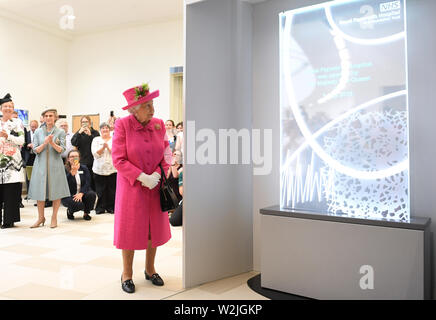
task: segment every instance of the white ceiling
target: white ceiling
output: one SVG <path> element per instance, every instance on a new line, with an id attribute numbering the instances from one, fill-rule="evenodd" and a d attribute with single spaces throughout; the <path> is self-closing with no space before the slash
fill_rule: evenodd
<path id="1" fill-rule="evenodd" d="M 33 24 L 38 24 L 44 27 L 64 32 L 61 28 L 59 23 L 63 15 L 60 12 L 60 8 L 65 5 L 70 5 L 74 10 L 74 14 L 76 18 L 74 21 L 74 29 L 67 32 L 72 35 L 78 35 L 134 25 L 154 23 L 161 22 L 183 18 L 183 0 L 0 0 L 0 14 L 7 15 L 10 17 L 18 17 L 22 22 L 27 21 Z"/>

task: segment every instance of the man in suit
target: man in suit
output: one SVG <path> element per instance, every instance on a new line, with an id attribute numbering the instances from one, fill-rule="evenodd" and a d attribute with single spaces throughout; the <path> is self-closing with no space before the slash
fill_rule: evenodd
<path id="1" fill-rule="evenodd" d="M 26 182 L 27 190 L 29 190 L 29 182 L 31 175 L 33 165 L 35 158 L 35 154 L 33 151 L 33 146 L 32 141 L 34 132 L 38 128 L 39 124 L 36 120 L 32 120 L 30 123 L 30 130 L 25 129 L 25 142 L 22 149 L 23 153 L 23 160 L 24 164 L 26 167 Z"/>

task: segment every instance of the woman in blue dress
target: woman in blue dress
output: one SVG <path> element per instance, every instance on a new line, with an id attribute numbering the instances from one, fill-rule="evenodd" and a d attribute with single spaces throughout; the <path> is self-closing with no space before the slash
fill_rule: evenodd
<path id="1" fill-rule="evenodd" d="M 57 109 L 50 109 L 41 113 L 46 124 L 35 131 L 33 139 L 33 150 L 36 155 L 31 176 L 29 190 L 28 198 L 37 200 L 38 214 L 38 219 L 35 224 L 30 227 L 35 228 L 45 224 L 45 220 L 44 211 L 46 199 L 53 201 L 53 211 L 50 228 L 57 228 L 57 214 L 62 198 L 70 196 L 70 191 L 68 185 L 63 162 L 61 155 L 65 150 L 65 131 L 56 127 L 55 122 L 57 119 Z"/>

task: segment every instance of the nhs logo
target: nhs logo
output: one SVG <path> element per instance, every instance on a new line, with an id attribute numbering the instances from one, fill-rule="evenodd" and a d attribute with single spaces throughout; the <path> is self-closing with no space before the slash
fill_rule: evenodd
<path id="1" fill-rule="evenodd" d="M 380 12 L 386 12 L 388 11 L 397 10 L 401 8 L 401 2 L 399 1 L 390 1 L 392 2 L 381 3 L 380 6 Z"/>

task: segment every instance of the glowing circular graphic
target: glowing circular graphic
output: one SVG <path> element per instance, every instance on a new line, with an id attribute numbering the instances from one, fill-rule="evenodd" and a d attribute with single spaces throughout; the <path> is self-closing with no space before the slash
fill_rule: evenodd
<path id="1" fill-rule="evenodd" d="M 405 90 L 386 95 L 372 100 L 352 109 L 329 123 L 319 130 L 314 135 L 309 129 L 302 114 L 294 93 L 292 76 L 290 72 L 290 63 L 289 59 L 283 59 L 282 61 L 285 72 L 284 73 L 285 86 L 292 112 L 299 129 L 305 140 L 305 144 L 309 145 L 316 154 L 321 159 L 330 167 L 341 173 L 358 179 L 369 180 L 381 179 L 398 174 L 409 168 L 408 158 L 388 168 L 374 171 L 368 170 L 358 170 L 342 164 L 327 153 L 319 144 L 315 139 L 330 128 L 350 115 L 356 112 L 381 102 L 403 95 L 407 95 L 407 91 Z M 284 28 L 284 35 L 290 35 L 293 15 L 287 15 Z M 290 41 L 282 41 L 284 52 L 290 52 Z M 297 151 L 302 150 L 303 144 Z"/>

